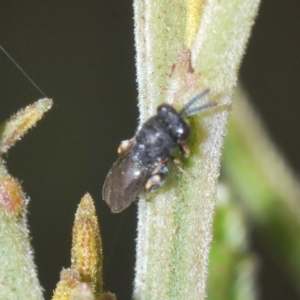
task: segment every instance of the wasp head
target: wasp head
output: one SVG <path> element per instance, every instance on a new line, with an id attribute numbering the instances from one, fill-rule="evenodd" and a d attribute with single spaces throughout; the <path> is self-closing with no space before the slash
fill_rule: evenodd
<path id="1" fill-rule="evenodd" d="M 157 109 L 157 118 L 163 123 L 168 126 L 171 135 L 176 141 L 179 144 L 184 142 L 189 138 L 190 134 L 190 129 L 188 125 L 181 115 L 170 105 L 166 104 L 161 104 Z"/>

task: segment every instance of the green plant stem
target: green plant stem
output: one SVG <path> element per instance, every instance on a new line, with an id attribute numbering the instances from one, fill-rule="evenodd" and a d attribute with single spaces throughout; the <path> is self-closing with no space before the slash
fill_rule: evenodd
<path id="1" fill-rule="evenodd" d="M 183 167 L 190 175 L 183 174 L 176 170 L 170 173 L 169 183 L 152 198 L 152 203 L 147 203 L 142 198 L 139 202 L 136 275 L 134 286 L 134 299 L 204 299 L 205 295 L 209 248 L 212 237 L 212 224 L 216 193 L 217 180 L 219 173 L 221 153 L 233 88 L 236 83 L 237 73 L 258 7 L 259 0 L 216 0 L 206 1 L 134 0 L 135 16 L 135 29 L 137 56 L 137 78 L 139 89 L 139 102 L 142 121 L 153 115 L 158 104 L 165 102 L 173 103 L 177 107 L 181 107 L 193 96 L 205 88 L 210 88 L 209 101 L 218 101 L 218 108 L 204 113 L 200 119 L 197 115 L 191 119 L 192 136 L 189 142 L 192 154 L 190 159 L 183 161 Z M 202 7 L 196 30 L 189 27 L 187 20 L 193 19 L 194 12 L 190 7 Z M 197 32 L 189 43 L 191 32 Z"/>
<path id="2" fill-rule="evenodd" d="M 282 157 L 270 141 L 261 123 L 248 102 L 246 94 L 239 87 L 235 95 L 235 107 L 229 123 L 228 134 L 226 138 L 224 156 L 224 173 L 234 190 L 241 200 L 255 224 L 260 235 L 264 239 L 261 239 L 266 249 L 269 249 L 269 255 L 286 271 L 290 272 L 291 276 L 294 280 L 296 288 L 300 291 L 299 287 L 300 277 L 300 241 L 299 237 L 300 227 L 300 185 Z"/>
<path id="3" fill-rule="evenodd" d="M 50 109 L 52 105 L 52 100 L 44 98 L 28 106 L 21 110 L 2 125 L 0 136 L 0 280 L 0 300 L 17 300 L 21 299 L 32 300 L 36 300 L 43 299 L 42 288 L 39 283 L 35 266 L 33 260 L 33 252 L 30 243 L 29 232 L 27 226 L 27 205 L 29 200 L 25 195 L 18 181 L 8 174 L 5 163 L 2 157 L 21 137 L 40 120 L 46 111 Z"/>
<path id="4" fill-rule="evenodd" d="M 24 211 L 18 218 L 0 209 L 0 267 L 0 276 L 2 284 L 0 290 L 0 299 L 11 300 L 23 299 L 34 300 L 43 299 L 42 293 L 42 289 L 37 278 L 36 269 L 33 261 L 31 244 L 29 242 L 27 224 Z M 3 178 L 0 174 L 0 182 Z"/>
<path id="5" fill-rule="evenodd" d="M 210 257 L 208 281 L 208 299 L 219 300 L 252 300 L 257 299 L 257 292 L 255 276 L 257 263 L 255 256 L 249 251 L 248 242 L 248 227 L 246 222 L 245 213 L 233 198 L 231 191 L 226 183 L 218 184 L 218 201 L 216 206 L 216 210 L 213 227 L 214 229 L 214 236 L 210 253 Z"/>

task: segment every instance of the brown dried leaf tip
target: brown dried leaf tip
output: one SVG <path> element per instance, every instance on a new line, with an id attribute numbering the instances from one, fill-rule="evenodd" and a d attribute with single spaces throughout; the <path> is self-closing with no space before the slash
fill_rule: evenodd
<path id="1" fill-rule="evenodd" d="M 88 193 L 81 200 L 76 213 L 73 229 L 73 236 L 71 256 L 71 268 L 61 272 L 61 279 L 54 293 L 53 300 L 79 300 L 102 299 L 102 288 L 103 284 L 102 275 L 102 262 L 103 258 L 102 251 L 102 245 L 99 227 L 92 198 Z"/>
<path id="2" fill-rule="evenodd" d="M 15 144 L 17 140 L 21 139 L 22 136 L 41 119 L 44 113 L 50 109 L 53 103 L 51 99 L 44 98 L 28 106 L 21 110 L 16 114 L 11 117 L 2 127 L 0 141 L 0 154 L 7 152 L 8 149 Z"/>
<path id="3" fill-rule="evenodd" d="M 12 216 L 22 216 L 22 212 L 24 212 L 25 205 L 26 203 L 24 194 L 20 185 L 17 180 L 7 174 L 6 173 L 4 167 L 0 165 L 0 207 L 1 211 L 5 212 Z"/>

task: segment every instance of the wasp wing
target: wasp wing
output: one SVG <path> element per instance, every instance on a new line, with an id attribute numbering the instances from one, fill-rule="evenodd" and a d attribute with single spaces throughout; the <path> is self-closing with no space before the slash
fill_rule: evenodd
<path id="1" fill-rule="evenodd" d="M 118 213 L 122 211 L 126 208 L 133 202 L 137 199 L 138 195 L 144 188 L 144 186 L 149 177 L 149 172 L 139 163 L 133 160 L 132 155 L 132 151 L 130 150 L 119 156 L 117 160 L 113 165 L 108 174 L 104 184 L 102 192 L 102 196 L 110 208 L 113 213 Z"/>

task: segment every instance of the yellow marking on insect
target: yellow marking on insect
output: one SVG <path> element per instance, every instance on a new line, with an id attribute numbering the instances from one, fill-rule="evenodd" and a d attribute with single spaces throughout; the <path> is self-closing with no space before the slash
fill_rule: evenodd
<path id="1" fill-rule="evenodd" d="M 122 141 L 117 151 L 119 155 L 123 154 L 124 152 L 128 151 L 131 146 L 131 144 L 130 140 L 124 140 L 126 141 Z"/>
<path id="2" fill-rule="evenodd" d="M 159 175 L 155 175 L 151 177 L 147 182 L 145 186 L 145 188 L 147 191 L 151 189 L 154 186 L 158 184 L 159 184 L 159 183 L 161 180 L 161 176 Z"/>

